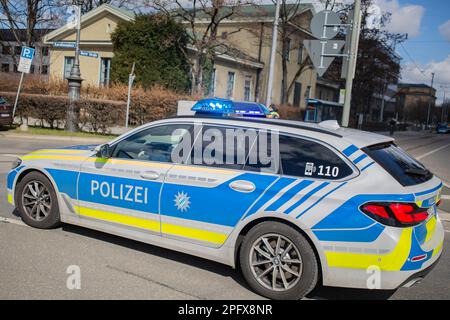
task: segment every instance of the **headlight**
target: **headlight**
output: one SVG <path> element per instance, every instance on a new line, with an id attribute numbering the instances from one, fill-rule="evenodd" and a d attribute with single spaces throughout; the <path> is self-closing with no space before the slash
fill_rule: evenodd
<path id="1" fill-rule="evenodd" d="M 22 162 L 23 161 L 19 158 L 16 158 L 12 163 L 12 169 L 14 169 L 20 166 Z"/>

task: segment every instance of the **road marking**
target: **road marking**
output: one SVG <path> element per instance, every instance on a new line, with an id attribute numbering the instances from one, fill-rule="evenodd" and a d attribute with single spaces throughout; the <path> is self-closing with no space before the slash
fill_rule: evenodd
<path id="1" fill-rule="evenodd" d="M 449 145 L 450 147 L 450 144 L 448 144 L 443 146 L 426 153 L 415 158 L 418 160 L 420 160 L 432 154 L 442 150 L 448 147 Z"/>
<path id="2" fill-rule="evenodd" d="M 7 223 L 15 224 L 16 225 L 24 226 L 28 227 L 28 225 L 27 225 L 21 221 L 22 220 L 8 218 L 4 217 L 0 217 L 0 222 Z"/>

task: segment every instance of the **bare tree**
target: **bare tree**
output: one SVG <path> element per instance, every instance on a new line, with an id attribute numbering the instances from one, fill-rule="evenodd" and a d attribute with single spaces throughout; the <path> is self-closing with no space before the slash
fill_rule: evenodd
<path id="1" fill-rule="evenodd" d="M 72 4 L 80 4 L 81 6 L 81 11 L 83 14 L 88 12 L 104 4 L 109 4 L 113 5 L 117 7 L 131 7 L 135 8 L 135 6 L 137 6 L 142 2 L 140 1 L 134 0 L 130 1 L 124 0 L 68 0 L 69 3 L 72 2 Z"/>
<path id="2" fill-rule="evenodd" d="M 291 1 L 285 0 L 281 0 L 279 25 L 278 30 L 281 47 L 277 51 L 281 56 L 281 69 L 282 73 L 281 94 L 281 104 L 284 104 L 288 102 L 288 98 L 292 91 L 297 80 L 302 74 L 304 72 L 312 67 L 311 61 L 308 57 L 299 63 L 292 79 L 288 80 L 288 68 L 291 52 L 294 51 L 303 50 L 303 39 L 308 38 L 308 31 L 306 27 L 301 24 L 301 20 L 299 17 L 306 9 L 301 0 Z M 292 40 L 294 35 L 297 40 L 293 45 Z M 298 35 L 303 35 L 303 38 L 298 39 Z"/>
<path id="3" fill-rule="evenodd" d="M 241 7 L 252 4 L 250 0 L 190 0 L 186 1 L 174 0 L 146 0 L 147 5 L 156 10 L 167 14 L 177 19 L 186 26 L 188 32 L 189 44 L 184 53 L 190 66 L 191 72 L 191 94 L 199 96 L 204 95 L 206 87 L 205 82 L 205 68 L 214 58 L 218 54 L 227 52 L 228 47 L 226 43 L 223 39 L 218 39 L 218 31 L 219 27 L 224 20 L 230 19 L 239 13 Z M 240 31 L 239 28 L 231 32 L 228 32 L 227 36 Z"/>
<path id="4" fill-rule="evenodd" d="M 38 40 L 41 35 L 35 32 L 39 28 L 47 28 L 53 26 L 59 19 L 61 7 L 57 5 L 57 0 L 0 0 L 0 28 L 10 30 L 16 42 L 20 44 L 23 43 L 28 46 L 34 46 L 35 41 Z M 15 50 L 11 50 L 11 54 L 14 62 L 17 63 L 18 59 Z"/>

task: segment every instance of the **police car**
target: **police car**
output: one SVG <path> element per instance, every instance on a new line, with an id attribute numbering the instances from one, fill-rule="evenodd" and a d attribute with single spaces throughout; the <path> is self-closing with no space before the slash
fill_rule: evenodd
<path id="1" fill-rule="evenodd" d="M 393 289 L 414 284 L 434 266 L 442 252 L 444 233 L 437 211 L 442 185 L 440 180 L 400 148 L 388 137 L 341 127 L 335 121 L 316 124 L 290 121 L 239 117 L 211 117 L 202 114 L 156 121 L 137 128 L 102 146 L 81 146 L 35 151 L 16 160 L 7 180 L 8 199 L 18 210 L 24 222 L 36 228 L 53 228 L 62 223 L 75 224 L 209 259 L 240 269 L 249 285 L 256 292 L 272 299 L 298 299 L 308 294 L 319 282 L 326 286 L 379 289 Z M 255 149 L 268 155 L 275 163 L 250 159 Z M 219 138 L 219 136 L 240 140 L 233 145 Z"/>

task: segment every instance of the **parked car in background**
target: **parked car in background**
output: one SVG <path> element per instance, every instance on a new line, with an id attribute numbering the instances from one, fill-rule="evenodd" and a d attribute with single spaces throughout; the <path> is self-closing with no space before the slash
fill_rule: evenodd
<path id="1" fill-rule="evenodd" d="M 0 126 L 5 125 L 11 125 L 13 121 L 12 114 L 13 112 L 12 105 L 9 104 L 4 98 L 0 96 Z"/>
<path id="2" fill-rule="evenodd" d="M 438 123 L 437 129 L 437 133 L 443 134 L 448 133 L 450 132 L 450 124 L 448 123 L 440 123 L 439 125 Z"/>

